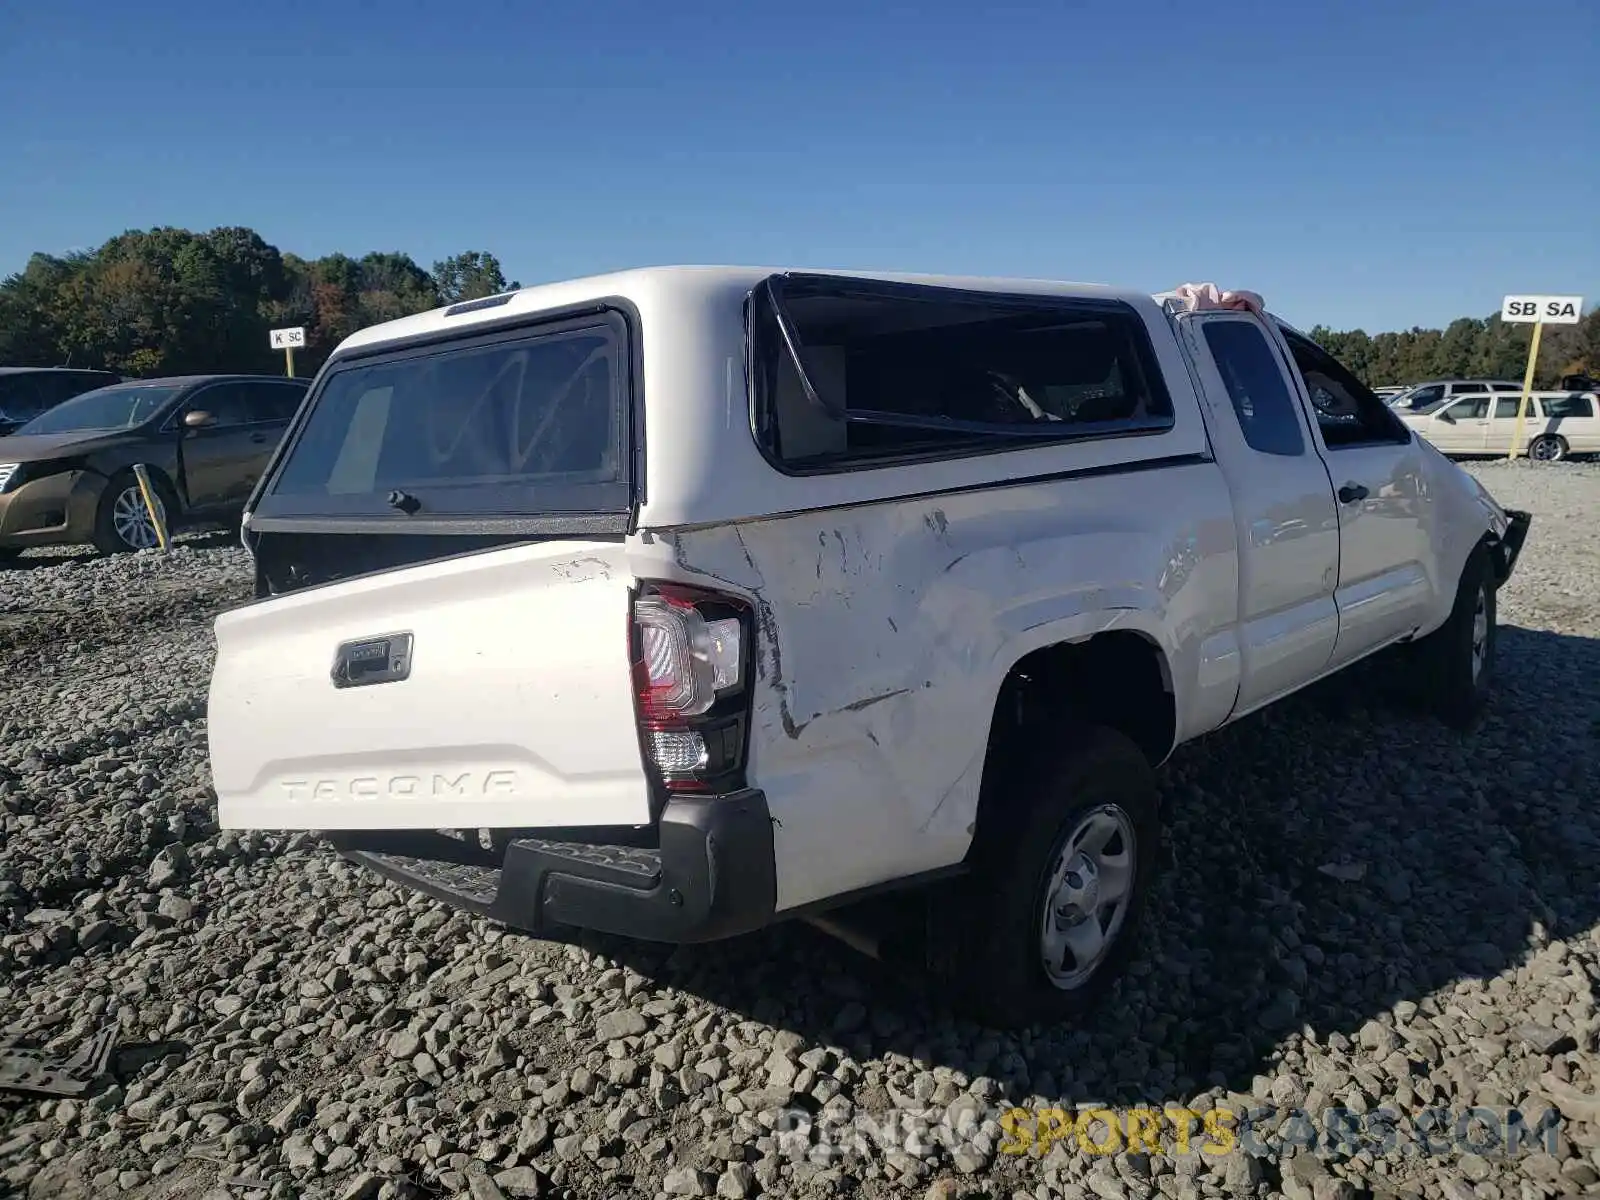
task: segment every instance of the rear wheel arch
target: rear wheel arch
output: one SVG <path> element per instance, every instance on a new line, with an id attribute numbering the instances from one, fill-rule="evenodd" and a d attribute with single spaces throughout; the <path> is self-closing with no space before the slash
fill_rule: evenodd
<path id="1" fill-rule="evenodd" d="M 992 714 L 974 832 L 974 844 L 1014 818 L 1012 793 L 1006 786 L 1006 763 L 1023 761 L 1028 740 L 1070 726 L 1097 725 L 1122 733 L 1138 747 L 1153 768 L 1165 760 L 1176 742 L 1177 711 L 1172 669 L 1164 650 L 1149 635 L 1131 630 L 1111 630 L 1080 639 L 1049 644 L 1027 652 L 1012 665 L 999 686 Z"/>

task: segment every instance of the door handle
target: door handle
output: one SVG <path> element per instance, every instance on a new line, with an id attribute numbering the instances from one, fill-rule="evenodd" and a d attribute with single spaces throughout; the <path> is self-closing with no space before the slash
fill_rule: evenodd
<path id="1" fill-rule="evenodd" d="M 256 434 L 251 437 L 252 443 L 259 444 L 265 443 L 268 440 L 266 434 Z"/>
<path id="2" fill-rule="evenodd" d="M 1365 486 L 1354 483 L 1348 483 L 1339 489 L 1337 494 L 1340 501 L 1346 504 L 1354 503 L 1366 498 L 1369 493 Z"/>

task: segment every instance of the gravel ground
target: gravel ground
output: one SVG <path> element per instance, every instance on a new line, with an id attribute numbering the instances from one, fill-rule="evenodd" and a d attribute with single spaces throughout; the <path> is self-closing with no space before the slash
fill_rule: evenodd
<path id="1" fill-rule="evenodd" d="M 1089 1025 L 1004 1036 L 954 1018 L 914 986 L 806 926 L 786 926 L 722 945 L 674 950 L 586 936 L 570 944 L 534 941 L 397 890 L 343 863 L 313 838 L 218 834 L 207 784 L 204 719 L 212 615 L 247 595 L 249 562 L 225 537 L 186 541 L 169 556 L 31 555 L 0 578 L 0 1031 L 66 1049 L 109 1020 L 121 1024 L 111 1081 L 80 1101 L 0 1094 L 0 1196 L 261 1197 L 796 1195 L 1172 1198 L 1251 1194 L 1329 1200 L 1367 1193 L 1490 1200 L 1595 1193 L 1600 1179 L 1600 912 L 1595 756 L 1600 718 L 1600 468 L 1583 464 L 1473 467 L 1501 500 L 1537 514 L 1528 549 L 1501 601 L 1501 692 L 1478 732 L 1456 736 L 1395 702 L 1382 672 L 1365 668 L 1181 751 L 1161 774 L 1171 806 L 1170 855 L 1138 963 Z M 1158 1154 L 1088 1154 L 1070 1138 L 1044 1153 L 1006 1154 L 1017 1131 L 995 1124 L 1005 1106 L 1096 1103 L 1255 1113 L 1254 1134 L 1225 1155 L 1198 1133 L 1185 1154 L 1169 1121 Z M 1420 1154 L 1415 1113 L 1443 1107 L 1448 1122 L 1477 1105 L 1482 1124 L 1515 1106 L 1534 1130 L 1533 1143 L 1501 1155 L 1476 1125 Z M 1313 1145 L 1297 1109 L 1319 1121 L 1330 1106 L 1355 1115 L 1363 1141 Z M 1372 1145 L 1380 1105 L 1404 1116 L 1393 1146 Z M 1562 1123 L 1545 1144 L 1536 1123 L 1554 1102 Z"/>

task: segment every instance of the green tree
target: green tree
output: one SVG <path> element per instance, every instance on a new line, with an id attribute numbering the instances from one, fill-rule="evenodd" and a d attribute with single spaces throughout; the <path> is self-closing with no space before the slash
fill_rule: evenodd
<path id="1" fill-rule="evenodd" d="M 1442 334 L 1434 353 L 1432 373 L 1441 377 L 1465 377 L 1476 373 L 1479 347 L 1483 337 L 1483 321 L 1462 317 L 1452 322 Z"/>
<path id="2" fill-rule="evenodd" d="M 63 366 L 68 356 L 57 311 L 57 298 L 63 283 L 83 266 L 84 254 L 63 258 L 35 253 L 22 271 L 0 282 L 0 365 Z M 79 359 L 74 365 L 101 366 L 103 362 Z"/>
<path id="3" fill-rule="evenodd" d="M 0 362 L 20 365 L 61 363 L 108 367 L 129 374 L 278 370 L 279 358 L 269 347 L 268 329 L 303 324 L 308 330 L 308 346 L 297 362 L 313 370 L 340 341 L 361 327 L 435 307 L 442 301 L 434 277 L 404 253 L 376 251 L 357 258 L 337 253 L 312 262 L 281 252 L 247 227 L 225 227 L 199 233 L 167 226 L 120 233 L 91 253 L 60 257 L 36 255 L 22 271 L 0 282 Z M 492 255 L 464 258 L 459 286 L 476 287 L 499 271 Z"/>
<path id="4" fill-rule="evenodd" d="M 1379 334 L 1369 339 L 1363 331 L 1339 332 L 1317 325 L 1311 335 L 1370 385 L 1415 383 L 1428 378 L 1484 378 L 1521 382 L 1525 373 L 1532 326 L 1502 323 L 1497 312 L 1485 318 L 1458 317 L 1444 331 L 1419 328 Z M 1554 388 L 1564 374 L 1600 373 L 1600 308 L 1595 308 L 1577 326 L 1547 326 L 1542 333 L 1539 359 L 1534 382 L 1537 388 Z"/>
<path id="5" fill-rule="evenodd" d="M 432 274 L 441 302 L 448 304 L 496 295 L 519 288 L 519 283 L 507 281 L 498 260 L 494 255 L 480 251 L 468 251 L 434 263 Z"/>
<path id="6" fill-rule="evenodd" d="M 1577 352 L 1581 365 L 1579 370 L 1585 370 L 1592 376 L 1600 376 L 1600 307 L 1596 307 L 1579 323 L 1577 341 Z"/>
<path id="7" fill-rule="evenodd" d="M 407 255 L 396 252 L 374 253 L 364 255 L 358 264 L 359 289 L 356 308 L 361 327 L 391 320 L 436 307 L 440 302 L 433 278 Z"/>

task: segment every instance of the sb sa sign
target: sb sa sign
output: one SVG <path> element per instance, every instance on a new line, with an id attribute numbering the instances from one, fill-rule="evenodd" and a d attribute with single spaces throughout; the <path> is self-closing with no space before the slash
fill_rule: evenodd
<path id="1" fill-rule="evenodd" d="M 1578 324 L 1582 314 L 1582 296 L 1532 295 L 1509 295 L 1504 298 L 1501 313 L 1501 321 L 1515 323 Z"/>

